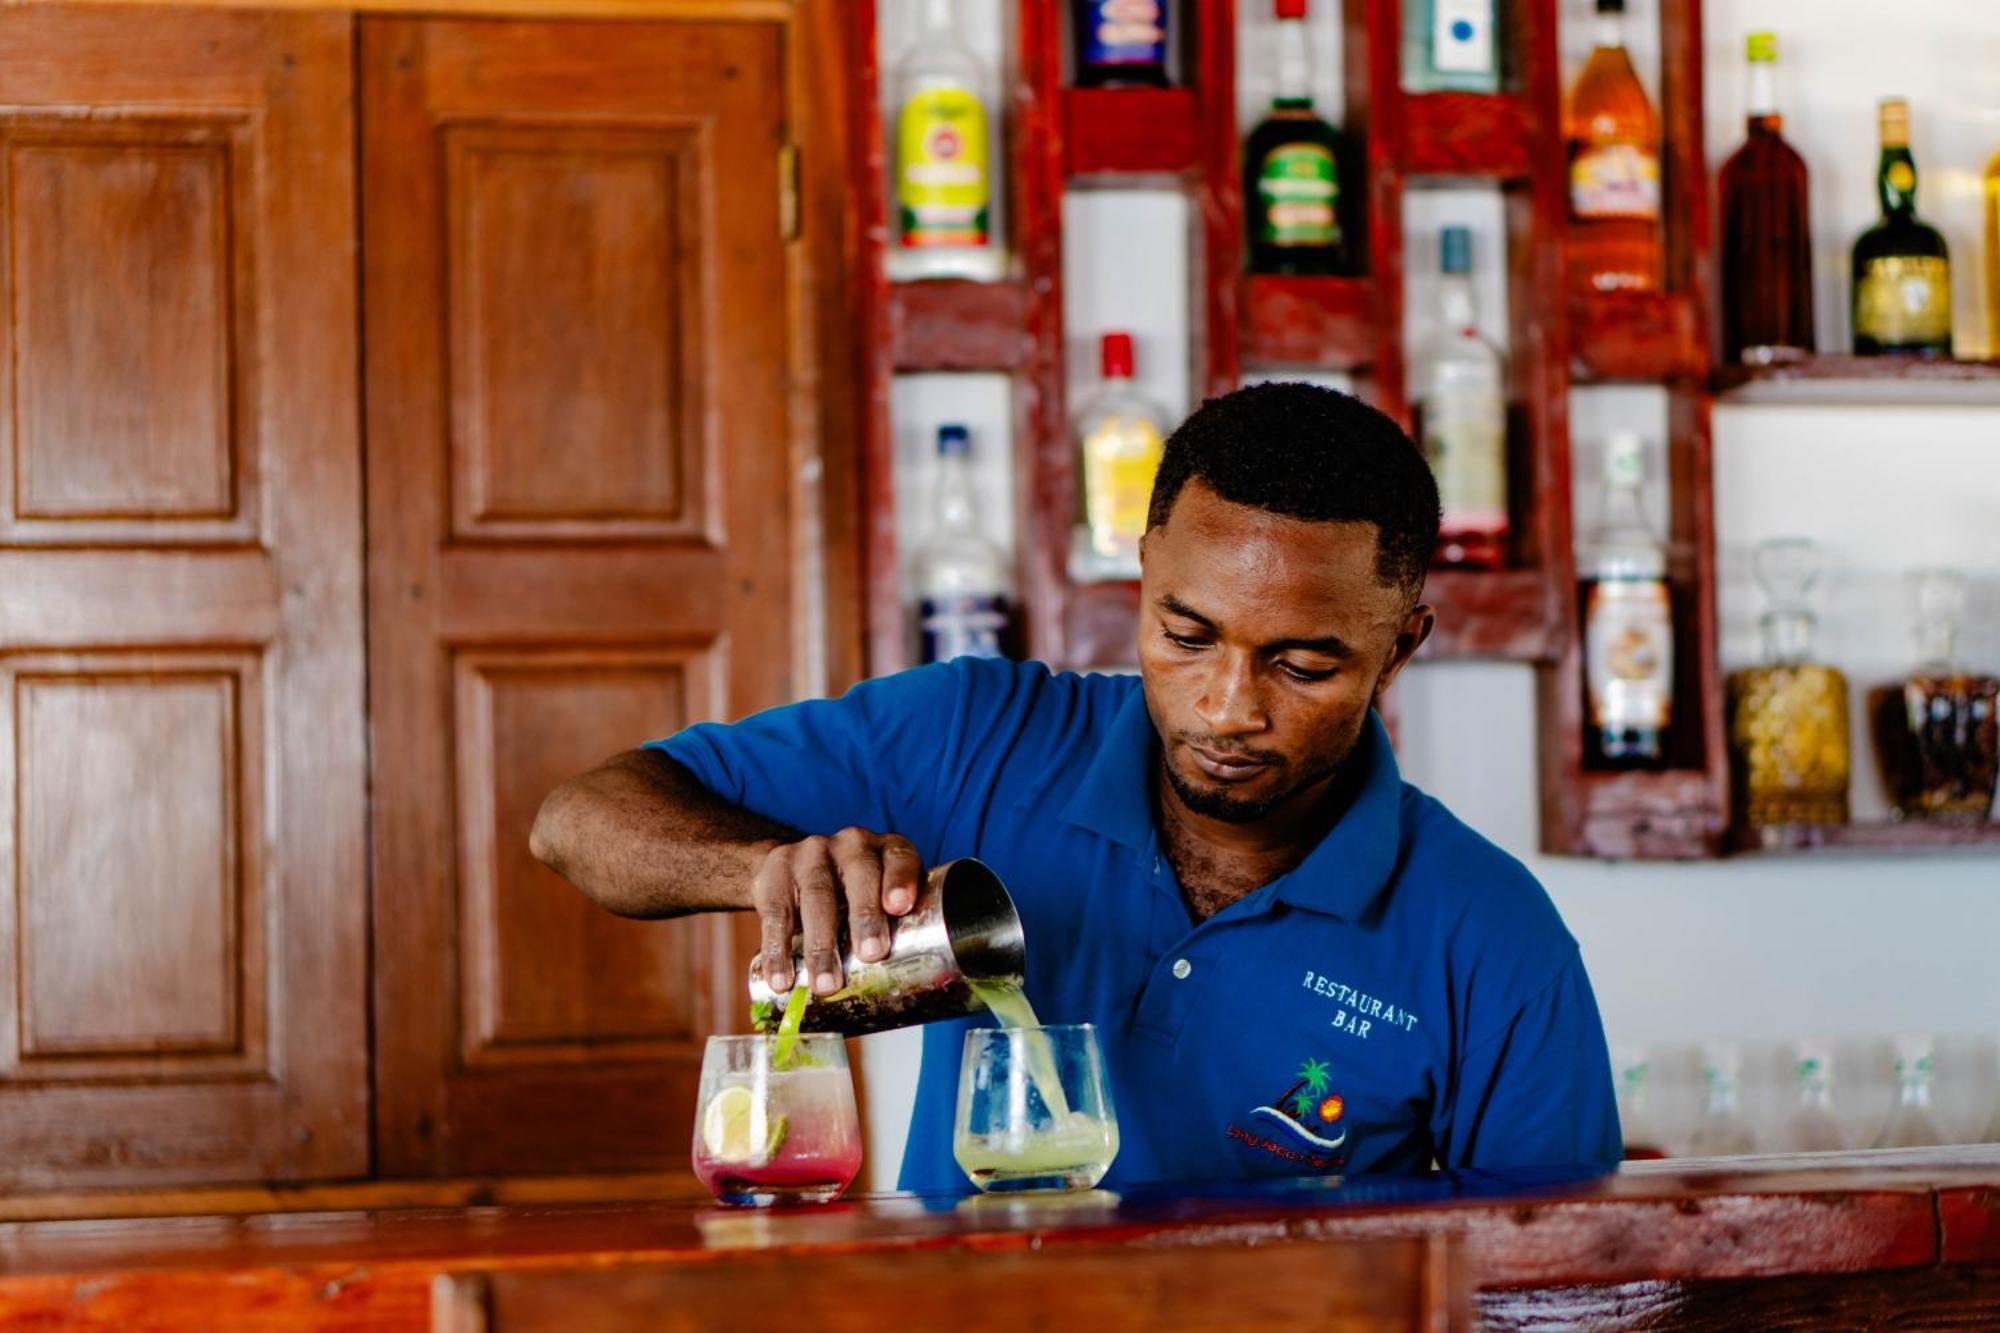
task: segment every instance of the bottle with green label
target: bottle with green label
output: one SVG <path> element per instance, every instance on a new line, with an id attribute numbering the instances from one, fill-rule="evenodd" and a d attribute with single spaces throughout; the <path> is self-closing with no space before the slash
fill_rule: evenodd
<path id="1" fill-rule="evenodd" d="M 1244 205 L 1250 272 L 1257 274 L 1310 275 L 1351 275 L 1359 269 L 1358 205 L 1362 197 L 1351 154 L 1342 136 L 1313 110 L 1309 56 L 1305 28 L 1306 0 L 1273 0 L 1278 30 L 1277 88 L 1272 111 L 1251 133 L 1245 147 Z"/>
<path id="2" fill-rule="evenodd" d="M 1878 179 L 1882 220 L 1861 235 L 1854 246 L 1852 258 L 1854 349 L 1860 355 L 1899 354 L 1950 357 L 1952 353 L 1951 281 L 1948 249 L 1943 235 L 1915 215 L 1917 176 L 1910 145 L 1909 106 L 1898 97 L 1879 104 L 1882 147 Z"/>
<path id="3" fill-rule="evenodd" d="M 913 44 L 898 60 L 893 77 L 897 110 L 894 127 L 892 193 L 887 264 L 891 279 L 958 278 L 996 280 L 1004 275 L 1005 257 L 998 231 L 993 169 L 996 158 L 987 107 L 985 70 L 964 41 L 954 0 L 923 0 L 920 25 Z"/>

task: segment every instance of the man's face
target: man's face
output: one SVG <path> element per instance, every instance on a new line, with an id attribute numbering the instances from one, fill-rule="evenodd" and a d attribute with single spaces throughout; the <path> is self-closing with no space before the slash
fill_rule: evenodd
<path id="1" fill-rule="evenodd" d="M 1429 606 L 1409 607 L 1406 593 L 1377 579 L 1378 529 L 1371 523 L 1325 523 L 1294 519 L 1226 501 L 1194 480 L 1179 495 L 1167 523 L 1144 538 L 1138 655 L 1149 710 L 1162 744 L 1166 775 L 1183 804 L 1197 814 L 1237 824 L 1253 823 L 1304 793 L 1307 800 L 1321 791 L 1359 741 L 1369 708 L 1427 636 L 1433 619 Z"/>

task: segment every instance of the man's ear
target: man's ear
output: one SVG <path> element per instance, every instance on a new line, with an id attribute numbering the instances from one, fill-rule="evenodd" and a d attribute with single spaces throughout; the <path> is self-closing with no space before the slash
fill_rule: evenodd
<path id="1" fill-rule="evenodd" d="M 1373 700 L 1378 703 L 1400 673 L 1431 634 L 1435 624 L 1435 611 L 1431 605 L 1420 603 L 1408 612 L 1373 691 Z"/>

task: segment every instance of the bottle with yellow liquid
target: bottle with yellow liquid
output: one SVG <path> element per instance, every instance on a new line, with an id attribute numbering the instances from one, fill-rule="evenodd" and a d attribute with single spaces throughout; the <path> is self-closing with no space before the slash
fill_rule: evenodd
<path id="1" fill-rule="evenodd" d="M 887 268 L 892 280 L 939 278 L 996 280 L 1004 276 L 1005 261 L 995 203 L 993 137 L 989 129 L 987 73 L 961 36 L 954 0 L 924 0 L 916 40 L 897 62 L 894 77 L 898 110 L 895 123 L 893 194 Z"/>
<path id="2" fill-rule="evenodd" d="M 1988 162 L 1984 175 L 1984 263 L 1985 313 L 1987 333 L 1986 356 L 2000 360 L 2000 153 L 1996 153 Z"/>
<path id="3" fill-rule="evenodd" d="M 1083 513 L 1070 559 L 1072 579 L 1079 582 L 1135 579 L 1139 576 L 1138 547 L 1145 530 L 1153 482 L 1163 450 L 1164 416 L 1159 408 L 1139 392 L 1135 384 L 1133 340 L 1128 332 L 1112 332 L 1104 334 L 1101 346 L 1102 387 L 1082 406 L 1077 419 Z"/>

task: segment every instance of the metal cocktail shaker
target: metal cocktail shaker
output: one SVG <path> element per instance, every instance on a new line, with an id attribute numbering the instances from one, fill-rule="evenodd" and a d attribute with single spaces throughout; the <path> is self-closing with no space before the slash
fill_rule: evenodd
<path id="1" fill-rule="evenodd" d="M 802 1031 L 834 1032 L 854 1036 L 979 1012 L 986 1008 L 969 982 L 1021 985 L 1025 970 L 1024 933 L 1013 902 L 997 876 L 978 860 L 960 859 L 930 869 L 912 911 L 900 918 L 890 917 L 889 953 L 878 962 L 861 962 L 842 931 L 846 985 L 830 996 L 814 996 L 803 1014 Z M 774 1024 L 787 996 L 773 993 L 765 980 L 759 954 L 749 961 L 749 992 L 753 1006 L 766 1006 Z M 793 974 L 797 984 L 807 984 L 801 935 L 793 940 Z"/>

